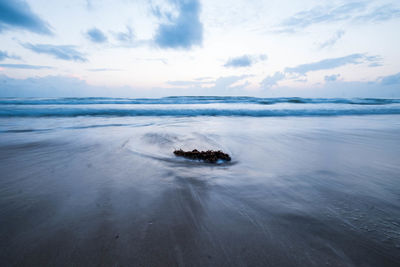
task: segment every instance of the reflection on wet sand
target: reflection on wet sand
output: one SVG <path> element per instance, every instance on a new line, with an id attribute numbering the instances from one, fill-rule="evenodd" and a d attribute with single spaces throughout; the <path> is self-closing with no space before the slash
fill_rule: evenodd
<path id="1" fill-rule="evenodd" d="M 399 175 L 400 171 L 397 161 L 400 151 L 397 123 L 389 124 L 396 118 L 386 117 L 387 122 L 368 123 L 368 130 L 359 128 L 368 119 L 356 117 L 352 118 L 330 118 L 333 127 L 321 118 L 288 119 L 278 122 L 271 118 L 253 120 L 249 118 L 236 119 L 214 118 L 174 121 L 168 128 L 153 117 L 154 122 L 145 127 L 120 127 L 68 129 L 37 133 L 25 132 L 4 134 L 0 144 L 0 162 L 2 169 L 0 184 L 0 266 L 322 266 L 399 266 L 400 230 Z M 217 166 L 175 159 L 172 152 L 177 143 L 187 146 L 229 149 L 235 163 Z"/>

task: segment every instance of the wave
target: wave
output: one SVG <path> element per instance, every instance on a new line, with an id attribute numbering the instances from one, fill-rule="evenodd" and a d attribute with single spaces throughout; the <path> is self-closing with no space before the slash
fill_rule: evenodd
<path id="1" fill-rule="evenodd" d="M 12 109 L 0 110 L 0 117 L 67 117 L 90 116 L 120 117 L 129 116 L 175 116 L 184 117 L 207 116 L 224 116 L 271 117 L 300 116 L 335 116 L 358 115 L 373 115 L 396 114 L 400 114 L 400 106 L 393 108 L 362 108 L 358 109 L 354 108 L 344 109 L 210 109 L 125 109 L 101 109 L 67 108 L 54 108 L 50 109 L 44 108 Z"/>
<path id="2" fill-rule="evenodd" d="M 165 104 L 201 104 L 224 103 L 234 103 L 251 104 L 270 105 L 282 103 L 299 104 L 341 104 L 364 105 L 379 105 L 396 104 L 400 103 L 400 99 L 367 98 L 353 98 L 349 99 L 343 98 L 304 98 L 294 97 L 272 98 L 243 97 L 213 96 L 170 96 L 172 97 L 156 98 L 106 98 L 100 97 L 78 98 L 0 98 L 0 106 L 3 105 L 80 105 L 103 104 Z"/>

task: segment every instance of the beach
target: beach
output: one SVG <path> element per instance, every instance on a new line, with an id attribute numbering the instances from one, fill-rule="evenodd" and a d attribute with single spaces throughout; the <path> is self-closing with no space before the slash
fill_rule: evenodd
<path id="1" fill-rule="evenodd" d="M 191 98 L 167 98 L 163 100 L 91 99 L 64 99 L 36 100 L 0 99 L 0 266 L 400 266 L 400 109 L 398 100 L 333 100 L 218 98 L 203 99 Z M 176 157 L 172 152 L 176 149 L 221 150 L 231 155 L 232 161 L 214 164 Z"/>

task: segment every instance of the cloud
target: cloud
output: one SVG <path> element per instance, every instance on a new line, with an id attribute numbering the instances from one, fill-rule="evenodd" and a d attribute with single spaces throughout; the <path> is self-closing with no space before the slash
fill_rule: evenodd
<path id="1" fill-rule="evenodd" d="M 115 32 L 111 32 L 114 38 L 117 42 L 113 44 L 112 43 L 112 47 L 121 47 L 128 48 L 145 47 L 154 46 L 154 40 L 152 39 L 137 39 L 134 31 L 130 26 L 126 25 L 126 30 L 124 31 Z"/>
<path id="2" fill-rule="evenodd" d="M 300 82 L 306 82 L 306 79 L 298 79 L 300 77 L 304 77 L 309 72 L 322 70 L 333 69 L 350 64 L 360 64 L 365 63 L 369 64 L 368 66 L 372 67 L 376 65 L 380 66 L 382 58 L 379 56 L 368 56 L 365 54 L 353 54 L 346 56 L 342 57 L 325 59 L 315 62 L 303 64 L 293 67 L 286 67 L 283 72 L 276 72 L 272 75 L 266 77 L 262 80 L 260 84 L 262 88 L 269 88 L 277 84 L 277 82 L 282 80 L 288 77 L 291 78 L 295 78 Z M 326 82 L 336 81 L 340 74 L 336 74 L 334 75 L 328 75 L 324 77 Z"/>
<path id="3" fill-rule="evenodd" d="M 60 75 L 56 76 L 35 77 L 23 79 L 13 78 L 0 74 L 0 97 L 94 97 L 138 97 L 161 96 L 167 96 L 173 93 L 169 89 L 155 88 L 149 90 L 149 88 L 145 88 L 125 86 L 118 86 L 114 87 L 90 85 L 84 80 L 75 77 L 63 76 Z M 183 89 L 181 91 L 177 90 L 179 95 L 181 95 L 187 90 Z"/>
<path id="4" fill-rule="evenodd" d="M 60 45 L 40 44 L 36 44 L 36 45 L 28 43 L 24 43 L 26 44 L 22 44 L 25 48 L 29 49 L 34 52 L 41 54 L 46 54 L 54 56 L 56 58 L 71 61 L 79 61 L 83 62 L 87 61 L 87 58 L 80 52 L 75 49 L 75 46 L 65 45 Z"/>
<path id="5" fill-rule="evenodd" d="M 104 96 L 132 96 L 132 94 L 138 94 L 139 92 L 132 88 L 124 87 L 114 87 L 96 86 L 88 84 L 86 81 L 74 77 L 60 76 L 53 76 L 35 77 L 24 79 L 16 79 L 0 74 L 0 97 L 81 97 Z"/>
<path id="6" fill-rule="evenodd" d="M 103 43 L 107 41 L 107 38 L 104 33 L 100 30 L 96 28 L 91 28 L 93 29 L 89 29 L 86 33 L 86 37 L 87 36 L 89 40 L 95 43 Z"/>
<path id="7" fill-rule="evenodd" d="M 125 25 L 126 29 L 125 31 L 116 32 L 112 32 L 112 33 L 114 37 L 118 42 L 118 44 L 115 44 L 114 47 L 126 47 L 128 48 L 146 46 L 150 46 L 154 45 L 154 40 L 148 39 L 137 39 L 134 31 L 129 25 Z"/>
<path id="8" fill-rule="evenodd" d="M 326 82 L 330 82 L 335 81 L 340 77 L 340 74 L 334 74 L 332 75 L 328 75 L 324 77 L 324 79 Z"/>
<path id="9" fill-rule="evenodd" d="M 382 85 L 379 80 L 369 81 L 368 82 L 356 81 L 349 82 L 338 80 L 322 84 L 318 84 L 305 88 L 281 87 L 275 88 L 272 90 L 264 90 L 262 95 L 265 97 L 301 97 L 320 98 L 318 97 L 327 98 L 377 98 L 399 98 L 400 94 L 399 85 L 394 84 L 392 85 Z"/>
<path id="10" fill-rule="evenodd" d="M 247 67 L 252 65 L 252 59 L 247 55 L 246 55 L 238 57 L 229 59 L 225 65 L 223 66 L 228 67 Z"/>
<path id="11" fill-rule="evenodd" d="M 383 66 L 382 62 L 383 60 L 381 56 L 374 55 L 376 56 L 368 56 L 367 55 L 366 60 L 371 63 L 367 66 L 372 67 L 376 67 Z"/>
<path id="12" fill-rule="evenodd" d="M 10 55 L 5 51 L 1 51 L 0 49 L 0 61 L 4 60 L 5 59 L 20 59 L 20 57 L 15 55 Z"/>
<path id="13" fill-rule="evenodd" d="M 386 5 L 380 6 L 364 15 L 357 16 L 354 21 L 363 22 L 374 22 L 385 21 L 390 20 L 396 18 L 400 18 L 400 9 L 390 4 Z"/>
<path id="14" fill-rule="evenodd" d="M 279 72 L 275 72 L 274 75 L 267 76 L 261 83 L 261 86 L 264 88 L 269 88 L 274 85 L 276 85 L 278 81 L 282 80 L 286 77 L 285 73 Z"/>
<path id="15" fill-rule="evenodd" d="M 368 65 L 370 67 L 378 67 L 383 66 L 383 64 L 379 62 L 374 62 Z"/>
<path id="16" fill-rule="evenodd" d="M 0 75 L 0 96 L 7 97 L 50 97 L 73 96 L 91 95 L 92 87 L 85 82 L 76 78 L 59 76 L 52 76 L 38 77 L 23 79 L 17 79 L 11 78 L 5 75 Z"/>
<path id="17" fill-rule="evenodd" d="M 249 77 L 249 75 L 241 75 L 239 76 L 235 76 L 219 77 L 219 78 L 215 80 L 215 83 L 216 87 L 221 86 L 225 88 L 229 87 L 238 81 L 242 80 L 245 78 Z"/>
<path id="18" fill-rule="evenodd" d="M 86 6 L 87 10 L 91 11 L 92 9 L 93 11 L 93 4 L 91 0 L 86 0 Z"/>
<path id="19" fill-rule="evenodd" d="M 21 0 L 16 0 L 12 1 L 8 0 L 0 0 L 0 32 L 14 28 L 21 29 L 33 32 L 40 34 L 52 35 L 49 24 L 41 19 L 40 17 L 33 13 L 29 5 L 25 1 Z"/>
<path id="20" fill-rule="evenodd" d="M 299 88 L 284 86 L 278 86 L 272 90 L 262 90 L 262 96 L 267 97 L 314 97 L 312 98 L 321 97 L 338 97 L 342 98 L 349 97 L 366 98 L 370 97 L 374 98 L 378 97 L 395 98 L 400 98 L 400 73 L 390 75 L 378 78 L 374 80 L 366 81 L 345 81 L 338 79 L 340 76 L 339 74 L 324 76 L 327 82 L 314 84 L 307 87 Z"/>
<path id="21" fill-rule="evenodd" d="M 304 75 L 309 72 L 321 70 L 332 69 L 346 65 L 351 64 L 360 64 L 366 62 L 372 63 L 377 62 L 381 58 L 378 56 L 367 56 L 364 54 L 352 54 L 347 56 L 336 58 L 325 59 L 320 61 L 311 63 L 303 64 L 293 67 L 289 67 L 285 68 L 285 73 L 293 73 L 297 74 Z"/>
<path id="22" fill-rule="evenodd" d="M 240 88 L 244 88 L 248 83 L 243 84 L 245 85 L 231 86 L 236 83 L 250 76 L 251 75 L 241 75 L 239 76 L 228 76 L 220 77 L 216 79 L 213 79 L 209 77 L 201 77 L 193 80 L 187 81 L 168 81 L 167 83 L 174 86 L 183 87 L 199 90 L 204 89 L 208 92 L 213 92 L 215 95 L 215 92 L 221 90 L 223 91 L 236 89 Z"/>
<path id="23" fill-rule="evenodd" d="M 48 66 L 31 65 L 25 64 L 0 64 L 0 67 L 8 68 L 21 69 L 52 69 L 52 67 Z"/>
<path id="24" fill-rule="evenodd" d="M 381 84 L 384 85 L 400 85 L 400 73 L 396 73 L 398 74 L 391 75 L 381 78 Z"/>
<path id="25" fill-rule="evenodd" d="M 310 26 L 325 23 L 330 23 L 342 21 L 349 21 L 362 23 L 369 22 L 386 21 L 400 17 L 400 9 L 399 9 L 392 5 L 371 6 L 368 10 L 368 2 L 359 2 L 353 2 L 335 6 L 330 5 L 324 6 L 317 6 L 311 9 L 301 11 L 282 21 L 278 26 L 276 32 L 281 32 L 292 33 Z"/>
<path id="26" fill-rule="evenodd" d="M 127 43 L 129 44 L 134 42 L 135 38 L 135 36 L 133 30 L 130 26 L 126 26 L 126 32 L 119 32 L 114 34 L 116 39 L 121 42 L 123 43 Z"/>
<path id="27" fill-rule="evenodd" d="M 154 41 L 160 48 L 179 48 L 188 49 L 193 46 L 202 44 L 203 36 L 203 26 L 199 18 L 201 6 L 199 0 L 177 0 L 173 1 L 179 13 L 175 18 L 169 15 L 165 16 L 168 18 L 168 22 L 159 25 L 154 37 Z M 158 8 L 158 13 L 158 17 L 162 16 Z"/>
<path id="28" fill-rule="evenodd" d="M 350 18 L 357 12 L 364 10 L 366 6 L 366 3 L 360 2 L 354 2 L 348 3 L 335 7 L 329 6 L 318 6 L 311 9 L 299 12 L 290 17 L 286 19 L 279 25 L 280 31 L 285 32 L 293 32 L 306 27 L 316 24 L 329 22 L 333 22 L 345 20 Z"/>
<path id="29" fill-rule="evenodd" d="M 225 76 L 211 79 L 202 83 L 195 83 L 199 81 L 198 79 L 194 79 L 194 81 L 188 81 L 188 86 L 183 86 L 183 82 L 180 87 L 176 88 L 172 88 L 168 90 L 168 94 L 181 95 L 237 95 L 241 95 L 246 94 L 245 88 L 249 83 L 246 78 L 252 75 L 235 75 L 233 76 Z"/>
<path id="30" fill-rule="evenodd" d="M 148 97 L 176 95 L 248 95 L 248 91 L 245 90 L 247 82 L 237 85 L 237 83 L 245 79 L 249 75 L 222 77 L 213 80 L 213 86 L 201 86 L 170 88 L 156 88 L 148 89 L 127 86 L 121 87 L 115 87 L 93 86 L 78 78 L 62 76 L 52 76 L 38 77 L 23 79 L 14 79 L 0 73 L 0 97 L 88 97 L 93 96 L 124 97 Z M 278 97 L 286 96 L 291 97 L 295 96 L 306 97 L 400 97 L 400 73 L 387 76 L 368 82 L 354 82 L 334 81 L 312 87 L 302 89 L 278 86 L 272 90 L 261 90 L 257 93 L 259 96 Z"/>
<path id="31" fill-rule="evenodd" d="M 266 60 L 268 56 L 264 55 L 260 55 L 254 56 L 248 55 L 244 55 L 242 56 L 237 57 L 233 58 L 231 58 L 223 65 L 226 67 L 231 67 L 235 68 L 242 67 L 249 67 L 259 61 Z"/>
<path id="32" fill-rule="evenodd" d="M 345 32 L 341 30 L 338 30 L 331 38 L 324 42 L 320 44 L 320 48 L 323 49 L 321 48 L 331 47 L 343 36 Z"/>

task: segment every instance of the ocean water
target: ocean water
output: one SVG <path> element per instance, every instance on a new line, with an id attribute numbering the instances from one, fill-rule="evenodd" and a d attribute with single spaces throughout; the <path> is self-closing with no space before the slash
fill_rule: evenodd
<path id="1" fill-rule="evenodd" d="M 320 99 L 228 97 L 169 97 L 158 99 L 94 98 L 20 99 L 0 98 L 0 266 L 323 266 L 400 266 L 400 99 Z M 219 164 L 212 164 L 174 157 L 173 150 L 219 149 L 231 155 L 232 161 Z"/>
<path id="2" fill-rule="evenodd" d="M 282 98 L 227 97 L 166 97 L 157 99 L 102 98 L 53 98 L 49 99 L 37 98 L 28 99 L 10 98 L 0 98 L 0 117 L 65 117 L 88 116 L 186 116 L 245 116 L 249 117 L 320 116 L 361 115 L 396 114 L 400 114 L 400 99 L 374 99 L 370 98 L 362 99 L 334 99 Z"/>

